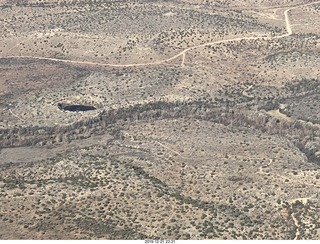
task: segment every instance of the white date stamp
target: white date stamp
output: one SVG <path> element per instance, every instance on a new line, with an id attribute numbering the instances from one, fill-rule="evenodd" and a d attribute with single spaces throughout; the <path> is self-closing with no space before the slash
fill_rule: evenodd
<path id="1" fill-rule="evenodd" d="M 175 242 L 175 240 L 145 240 L 145 244 L 174 244 Z"/>

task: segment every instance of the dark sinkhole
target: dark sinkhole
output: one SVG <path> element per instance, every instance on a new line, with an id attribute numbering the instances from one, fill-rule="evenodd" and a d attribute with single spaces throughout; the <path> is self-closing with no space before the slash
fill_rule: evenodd
<path id="1" fill-rule="evenodd" d="M 93 106 L 87 105 L 82 105 L 78 104 L 72 105 L 68 104 L 58 103 L 58 108 L 61 110 L 74 112 L 85 111 L 95 110 L 97 109 Z"/>

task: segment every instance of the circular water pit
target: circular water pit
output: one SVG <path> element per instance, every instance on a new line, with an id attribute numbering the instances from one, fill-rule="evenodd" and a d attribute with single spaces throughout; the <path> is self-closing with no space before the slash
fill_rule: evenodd
<path id="1" fill-rule="evenodd" d="M 92 106 L 93 105 L 76 104 L 72 104 L 58 103 L 58 107 L 60 110 L 74 112 L 83 112 L 87 111 L 96 110 L 96 107 Z"/>

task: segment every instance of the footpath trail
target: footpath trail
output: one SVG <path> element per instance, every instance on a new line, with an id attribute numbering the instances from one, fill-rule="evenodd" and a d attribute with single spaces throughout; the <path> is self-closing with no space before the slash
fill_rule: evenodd
<path id="1" fill-rule="evenodd" d="M 301 7 L 308 6 L 320 3 L 320 1 L 315 1 L 317 2 L 308 3 L 294 6 L 287 9 L 284 12 L 285 21 L 287 33 L 282 35 L 265 37 L 263 36 L 255 36 L 241 37 L 205 43 L 187 48 L 175 55 L 169 58 L 163 60 L 152 62 L 147 63 L 125 64 L 117 64 L 103 63 L 86 61 L 70 60 L 54 58 L 34 56 L 10 56 L 0 57 L 1 58 L 26 58 L 42 60 L 46 60 L 67 63 L 93 65 L 111 67 L 138 67 L 145 66 L 158 65 L 166 63 L 174 60 L 181 56 L 182 58 L 181 66 L 184 66 L 186 54 L 189 51 L 201 47 L 235 41 L 248 40 L 253 40 L 264 39 L 269 40 L 282 38 L 287 37 L 293 34 L 292 30 L 289 16 L 289 12 L 294 9 Z"/>

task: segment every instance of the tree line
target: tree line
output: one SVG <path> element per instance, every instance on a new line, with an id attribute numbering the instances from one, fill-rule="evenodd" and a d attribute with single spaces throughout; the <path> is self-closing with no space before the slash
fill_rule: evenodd
<path id="1" fill-rule="evenodd" d="M 66 126 L 62 125 L 40 127 L 38 126 L 33 127 L 0 129 L 0 148 L 26 146 L 36 146 L 50 145 L 56 143 L 64 143 L 74 140 L 87 138 L 91 136 L 107 132 L 109 127 L 120 122 L 125 122 L 142 121 L 149 122 L 162 119 L 186 118 L 213 121 L 211 122 L 238 127 L 247 127 L 255 129 L 265 133 L 284 136 L 293 141 L 298 148 L 302 151 L 306 151 L 305 145 L 316 138 L 320 138 L 320 129 L 318 127 L 297 121 L 280 120 L 260 111 L 254 111 L 239 107 L 219 106 L 213 103 L 205 101 L 175 102 L 158 101 L 156 102 L 134 105 L 117 109 L 110 109 L 102 111 L 98 116 L 82 120 Z M 320 160 L 316 158 L 317 149 L 312 152 L 307 152 L 309 159 L 315 161 Z"/>

